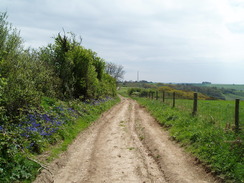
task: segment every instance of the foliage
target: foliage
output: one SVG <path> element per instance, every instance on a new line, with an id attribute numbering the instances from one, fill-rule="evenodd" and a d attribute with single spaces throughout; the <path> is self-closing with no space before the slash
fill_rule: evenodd
<path id="1" fill-rule="evenodd" d="M 222 92 L 218 89 L 214 87 L 213 88 L 211 87 L 202 87 L 196 86 L 189 84 L 179 84 L 177 85 L 172 85 L 172 87 L 174 87 L 176 89 L 184 90 L 189 91 L 200 92 L 208 96 L 213 98 L 214 99 L 220 99 L 225 100 L 225 97 L 224 97 Z"/>
<path id="2" fill-rule="evenodd" d="M 34 106 L 38 106 L 40 102 L 41 97 L 45 95 L 48 96 L 55 96 L 56 85 L 60 81 L 56 78 L 52 77 L 54 74 L 52 70 L 46 67 L 44 63 L 40 61 L 35 57 L 34 53 L 32 53 L 28 50 L 27 50 L 21 54 L 18 59 L 18 63 L 11 66 L 11 70 L 6 75 L 7 84 L 4 89 L 3 93 L 4 103 L 9 114 L 13 115 L 18 114 L 20 109 L 27 109 Z"/>
<path id="3" fill-rule="evenodd" d="M 67 100 L 77 98 L 84 100 L 94 98 L 104 97 L 110 95 L 115 95 L 116 87 L 116 83 L 114 79 L 105 72 L 105 61 L 99 57 L 95 52 L 89 49 L 85 49 L 76 39 L 75 35 L 71 33 L 62 35 L 59 33 L 55 38 L 55 42 L 38 50 L 24 49 L 23 50 L 22 41 L 17 30 L 12 28 L 12 27 L 7 21 L 7 16 L 4 12 L 0 17 L 0 40 L 1 44 L 0 55 L 0 77 L 1 115 L 6 108 L 6 113 L 11 118 L 23 111 L 32 107 L 38 107 L 43 96 L 53 97 Z"/>
<path id="4" fill-rule="evenodd" d="M 115 80 L 112 79 L 112 77 L 105 73 L 105 61 L 99 57 L 97 55 L 93 50 L 87 49 L 80 45 L 80 42 L 76 41 L 76 38 L 74 34 L 70 33 L 70 37 L 65 34 L 62 36 L 60 33 L 55 39 L 55 43 L 45 48 L 40 48 L 40 59 L 44 61 L 54 70 L 61 82 L 60 87 L 60 92 L 61 98 L 80 98 L 85 99 L 102 97 L 108 95 L 114 94 L 115 87 Z"/>
<path id="5" fill-rule="evenodd" d="M 19 52 L 21 52 L 22 48 L 22 40 L 20 36 L 19 35 L 19 31 L 18 33 L 17 29 L 13 28 L 11 24 L 7 22 L 7 13 L 1 13 L 0 11 L 0 62 L 1 64 L 5 64 L 7 60 L 11 61 L 14 63 L 16 63 L 16 59 L 18 56 Z M 2 73 L 2 76 L 5 77 L 4 73 L 8 72 L 8 70 L 3 67 L 0 67 L 1 68 L 0 73 Z"/>
<path id="6" fill-rule="evenodd" d="M 131 88 L 129 89 L 128 90 L 128 95 L 130 96 L 134 95 L 132 96 L 147 97 L 148 97 L 152 94 L 156 93 L 156 90 L 150 89 L 136 88 Z"/>
<path id="7" fill-rule="evenodd" d="M 35 176 L 34 172 L 40 166 L 26 157 L 36 153 L 38 154 L 42 153 L 45 149 L 63 139 L 63 142 L 60 146 L 62 150 L 65 150 L 67 146 L 78 134 L 82 130 L 88 126 L 93 121 L 104 111 L 119 101 L 117 97 L 116 99 L 109 97 L 97 100 L 92 100 L 84 102 L 77 100 L 66 102 L 58 100 L 54 100 L 45 96 L 42 100 L 42 110 L 30 110 L 27 115 L 20 115 L 21 122 L 17 125 L 8 124 L 0 126 L 0 172 L 1 170 L 0 178 L 0 182 L 10 182 L 31 179 Z"/>
<path id="8" fill-rule="evenodd" d="M 107 63 L 106 64 L 106 73 L 110 75 L 114 78 L 115 78 L 117 82 L 121 81 L 123 79 L 125 72 L 123 69 L 123 66 L 121 65 L 117 65 L 111 62 Z"/>
<path id="9" fill-rule="evenodd" d="M 156 89 L 150 88 L 144 89 L 146 88 L 129 88 L 128 91 L 128 95 L 130 96 L 135 95 L 141 97 L 147 97 L 151 96 L 158 97 L 162 97 L 164 91 L 166 99 L 167 98 L 172 98 L 172 94 L 175 93 L 176 97 L 176 98 L 187 99 L 192 99 L 193 97 L 194 92 L 189 91 L 177 90 L 169 86 L 163 86 Z M 209 99 L 209 97 L 204 95 L 200 93 L 198 95 L 199 100 L 200 99 Z"/>
<path id="10" fill-rule="evenodd" d="M 243 131 L 239 133 L 235 133 L 231 128 L 224 128 L 220 126 L 216 126 L 214 121 L 211 120 L 209 121 L 201 115 L 196 117 L 192 117 L 188 111 L 180 110 L 171 107 L 165 104 L 158 100 L 151 100 L 143 98 L 136 98 L 137 101 L 148 109 L 161 125 L 169 129 L 172 138 L 180 142 L 202 162 L 212 170 L 213 172 L 227 181 L 228 179 L 232 182 L 239 182 L 243 181 L 244 159 L 243 160 L 244 148 L 244 143 L 243 145 L 244 136 Z"/>
<path id="11" fill-rule="evenodd" d="M 118 101 L 113 99 L 116 95 L 116 80 L 111 76 L 105 72 L 105 61 L 97 55 L 94 51 L 84 48 L 72 33 L 62 35 L 58 34 L 54 39 L 54 43 L 38 49 L 24 49 L 22 39 L 19 35 L 19 31 L 11 26 L 7 20 L 7 13 L 0 13 L 0 182 L 19 182 L 23 180 L 32 179 L 39 164 L 30 160 L 29 156 L 41 153 L 47 148 L 63 140 L 67 144 L 70 142 L 65 139 L 72 139 L 93 120 L 106 109 Z"/>
<path id="12" fill-rule="evenodd" d="M 160 93 L 165 92 L 165 94 L 170 95 L 172 95 L 172 93 L 175 93 L 176 97 L 176 98 L 187 99 L 191 99 L 193 98 L 194 92 L 192 91 L 188 91 L 176 89 L 174 87 L 170 86 L 161 86 L 163 87 L 159 87 L 158 89 Z M 211 98 L 201 93 L 198 93 L 198 99 L 211 99 Z"/>
<path id="13" fill-rule="evenodd" d="M 135 82 L 131 81 L 125 81 L 119 83 L 119 86 L 127 87 L 140 88 L 149 88 L 154 89 L 164 87 L 170 87 L 172 91 L 173 90 L 180 90 L 186 92 L 194 92 L 201 93 L 206 96 L 208 96 L 208 99 L 215 100 L 213 99 L 228 100 L 233 100 L 237 98 L 241 99 L 242 101 L 244 98 L 244 85 L 230 85 L 210 84 L 209 85 L 203 84 L 172 84 L 156 83 L 144 81 Z"/>

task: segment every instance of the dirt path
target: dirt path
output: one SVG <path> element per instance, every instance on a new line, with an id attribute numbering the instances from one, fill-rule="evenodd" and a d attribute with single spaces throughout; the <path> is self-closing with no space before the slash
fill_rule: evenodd
<path id="1" fill-rule="evenodd" d="M 118 182 L 125 183 L 202 183 L 215 182 L 211 177 L 205 173 L 203 169 L 194 164 L 193 159 L 185 154 L 174 142 L 170 141 L 167 132 L 164 132 L 161 128 L 149 114 L 134 101 L 130 99 L 123 98 L 120 103 L 102 115 L 100 119 L 94 123 L 91 127 L 79 135 L 69 149 L 56 160 L 48 166 L 52 174 L 46 170 L 43 170 L 34 183 L 48 183 L 52 182 L 57 183 L 103 183 L 101 182 L 112 183 Z"/>

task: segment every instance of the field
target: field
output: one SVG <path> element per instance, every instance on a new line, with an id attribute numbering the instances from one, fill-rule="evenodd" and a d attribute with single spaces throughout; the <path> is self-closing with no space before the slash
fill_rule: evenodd
<path id="1" fill-rule="evenodd" d="M 207 87 L 216 87 L 218 89 L 223 89 L 232 90 L 236 90 L 232 93 L 223 93 L 223 97 L 224 96 L 226 100 L 233 100 L 237 98 L 242 99 L 240 100 L 244 100 L 244 85 L 228 84 L 197 84 L 194 86 Z"/>
<path id="2" fill-rule="evenodd" d="M 222 128 L 233 127 L 234 123 L 234 121 L 235 101 L 212 100 L 211 100 L 198 100 L 198 116 L 206 120 L 206 121 L 210 121 L 216 125 Z M 176 99 L 176 108 L 186 112 L 191 113 L 193 109 L 193 100 Z M 243 127 L 244 125 L 244 101 L 240 101 L 240 126 Z M 165 102 L 169 105 L 171 105 L 172 101 L 172 99 L 166 99 Z"/>
<path id="3" fill-rule="evenodd" d="M 196 84 L 196 86 L 212 87 L 223 88 L 228 89 L 232 89 L 244 91 L 244 85 L 232 84 Z"/>

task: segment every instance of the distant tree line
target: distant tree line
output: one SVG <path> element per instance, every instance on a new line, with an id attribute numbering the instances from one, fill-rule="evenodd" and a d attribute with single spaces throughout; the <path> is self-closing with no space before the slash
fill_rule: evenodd
<path id="1" fill-rule="evenodd" d="M 198 92 L 206 95 L 212 98 L 213 99 L 218 99 L 225 100 L 225 96 L 224 98 L 222 91 L 219 89 L 215 87 L 204 87 L 196 86 L 189 84 L 178 84 L 176 85 L 172 85 L 172 87 L 179 90 L 188 91 Z"/>
<path id="2" fill-rule="evenodd" d="M 213 99 L 217 99 L 226 100 L 225 95 L 231 94 L 233 95 L 244 96 L 244 92 L 234 89 L 222 88 L 205 86 L 203 85 L 196 86 L 192 84 L 178 84 L 176 85 L 172 85 L 173 88 L 182 90 L 189 91 L 199 92 L 213 98 Z"/>
<path id="3" fill-rule="evenodd" d="M 193 84 L 174 84 L 156 83 L 144 81 L 137 82 L 133 81 L 125 81 L 120 83 L 120 86 L 128 87 L 132 87 L 134 88 L 136 87 L 150 89 L 156 89 L 162 87 L 169 87 L 175 90 L 179 90 L 187 92 L 196 92 L 201 93 L 204 95 L 208 96 L 208 99 L 215 99 L 226 100 L 225 95 L 229 95 L 244 96 L 244 92 L 240 90 L 224 88 L 223 87 L 221 88 L 215 87 L 205 86 L 205 84 L 198 84 L 197 86 Z"/>

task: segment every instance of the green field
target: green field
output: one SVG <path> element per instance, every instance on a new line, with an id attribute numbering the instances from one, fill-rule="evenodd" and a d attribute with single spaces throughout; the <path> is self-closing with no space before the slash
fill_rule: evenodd
<path id="1" fill-rule="evenodd" d="M 229 126 L 232 127 L 234 126 L 235 101 L 231 101 L 213 100 L 198 100 L 198 116 L 221 127 L 221 128 L 225 128 Z M 190 115 L 193 109 L 193 100 L 176 99 L 176 108 L 177 108 L 183 111 L 187 111 Z M 244 128 L 244 101 L 240 101 L 240 126 Z M 172 99 L 166 99 L 165 102 L 169 105 L 171 105 L 172 101 Z"/>
<path id="2" fill-rule="evenodd" d="M 215 87 L 219 89 L 236 90 L 232 93 L 223 93 L 223 97 L 224 96 L 226 100 L 233 100 L 238 98 L 239 99 L 244 100 L 244 85 L 228 84 L 198 84 L 200 85 L 196 85 L 194 86 L 207 87 Z"/>

